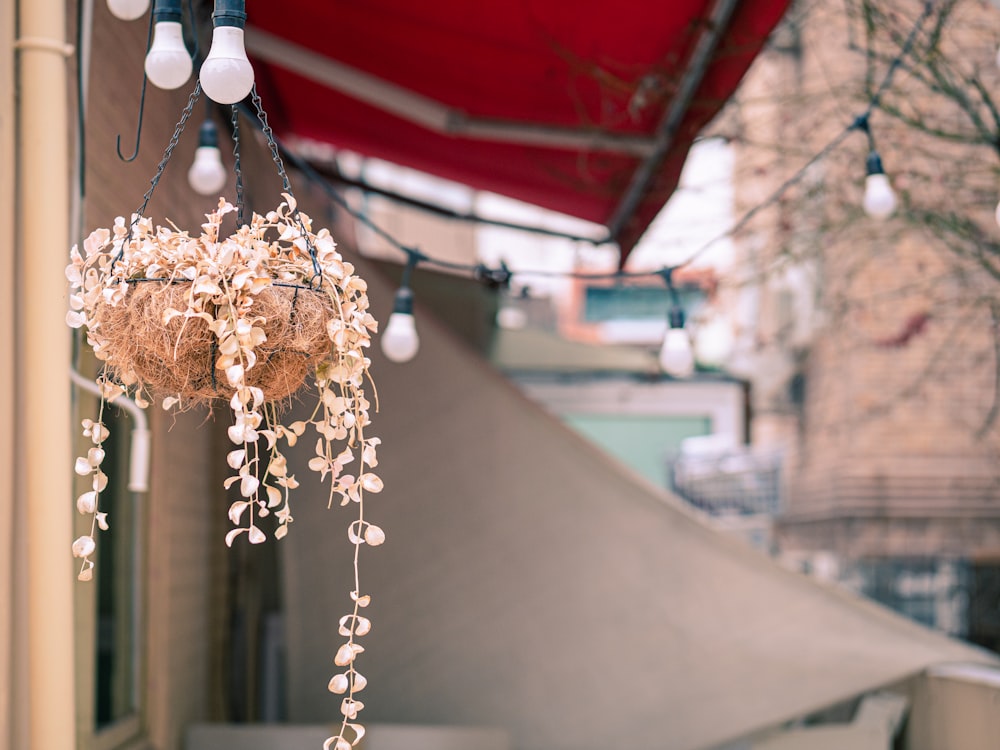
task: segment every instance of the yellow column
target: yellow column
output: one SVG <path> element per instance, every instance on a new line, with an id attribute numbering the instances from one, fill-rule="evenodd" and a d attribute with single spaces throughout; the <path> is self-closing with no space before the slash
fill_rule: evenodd
<path id="1" fill-rule="evenodd" d="M 70 550 L 73 530 L 72 467 L 70 428 L 70 336 L 64 320 L 67 307 L 67 284 L 64 274 L 70 240 L 68 76 L 65 0 L 21 0 L 18 4 L 19 101 L 18 116 L 18 241 L 16 255 L 20 271 L 17 291 L 17 396 L 16 416 L 19 476 L 17 501 L 18 531 L 26 538 L 26 581 L 29 750 L 65 750 L 75 748 L 73 609 L 74 568 Z"/>

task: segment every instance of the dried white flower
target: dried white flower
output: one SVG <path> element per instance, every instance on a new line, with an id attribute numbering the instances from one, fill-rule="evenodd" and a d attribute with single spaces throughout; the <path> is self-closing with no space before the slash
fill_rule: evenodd
<path id="1" fill-rule="evenodd" d="M 323 745 L 323 750 L 343 750 L 351 750 L 352 745 L 339 735 L 337 736 L 331 737 L 326 740 Z"/>
<path id="2" fill-rule="evenodd" d="M 95 540 L 90 536 L 80 536 L 73 542 L 72 549 L 73 555 L 78 558 L 86 558 L 93 554 L 96 548 Z"/>
<path id="3" fill-rule="evenodd" d="M 90 514 L 95 512 L 97 507 L 97 493 L 94 491 L 90 491 L 82 494 L 77 500 L 77 509 L 82 514 Z"/>
<path id="4" fill-rule="evenodd" d="M 364 651 L 364 648 L 354 642 L 349 642 L 342 645 L 338 650 L 335 656 L 334 663 L 338 666 L 346 666 L 354 661 L 355 657 L 360 653 Z"/>
<path id="5" fill-rule="evenodd" d="M 369 525 L 364 534 L 364 538 L 367 543 L 372 546 L 378 546 L 385 542 L 385 533 L 380 527 L 373 525 Z"/>
<path id="6" fill-rule="evenodd" d="M 83 252 L 74 246 L 65 275 L 71 285 L 67 325 L 85 329 L 88 342 L 105 367 L 98 379 L 104 404 L 127 392 L 142 407 L 159 395 L 164 409 L 183 408 L 222 396 L 228 401 L 233 421 L 226 434 L 233 445 L 225 460 L 233 473 L 223 484 L 240 494 L 229 506 L 228 519 L 235 525 L 225 536 L 227 547 L 245 533 L 250 544 L 264 543 L 267 533 L 258 520 L 274 516 L 273 537 L 284 539 L 293 520 L 289 496 L 299 485 L 282 451 L 313 429 L 318 437 L 308 468 L 330 483 L 328 505 L 349 505 L 357 510 L 347 529 L 352 544 L 378 546 L 386 540 L 382 529 L 366 521 L 365 497 L 383 491 L 383 481 L 374 472 L 380 439 L 366 435 L 372 406 L 365 394 L 370 344 L 378 325 L 368 308 L 367 285 L 340 255 L 327 229 L 313 232 L 309 217 L 297 210 L 294 199 L 288 194 L 277 208 L 263 216 L 256 214 L 233 234 L 225 236 L 221 222 L 237 209 L 222 199 L 195 236 L 167 227 L 155 227 L 149 217 L 116 218 L 113 228 L 96 230 L 83 242 Z M 332 692 L 348 694 L 341 707 L 344 716 L 340 733 L 324 742 L 324 750 L 348 750 L 364 736 L 364 726 L 352 722 L 364 705 L 351 697 L 368 683 L 354 668 L 354 661 L 365 649 L 355 640 L 370 632 L 371 620 L 358 614 L 371 598 L 351 590 L 353 612 L 341 619 L 340 631 L 348 640 L 338 648 L 334 663 L 348 669 L 329 680 Z M 84 433 L 94 444 L 73 466 L 78 475 L 90 478 L 91 488 L 76 499 L 79 512 L 93 516 L 93 532 L 74 541 L 73 553 L 83 561 L 78 578 L 91 579 L 96 530 L 109 527 L 99 502 L 109 480 L 101 469 L 108 430 L 99 419 L 83 421 Z M 144 310 L 137 325 L 159 326 L 169 331 L 165 350 L 145 360 L 135 356 L 134 340 L 153 346 L 150 338 L 130 334 L 126 324 L 123 347 L 106 323 L 110 316 L 128 317 L 131 310 Z M 277 403 L 289 397 L 310 374 L 316 387 L 316 408 L 309 419 L 282 424 Z M 312 305 L 320 323 L 309 341 L 304 323 L 288 326 L 297 305 Z M 176 372 L 161 364 L 172 361 L 212 362 L 207 372 Z M 189 345 L 207 347 L 184 360 L 177 354 Z M 132 304 L 138 298 L 158 301 L 155 308 Z M 354 586 L 358 587 L 358 559 L 355 555 Z M 289 374 L 279 368 L 300 368 Z"/>
<path id="7" fill-rule="evenodd" d="M 84 560 L 83 566 L 78 574 L 78 580 L 86 582 L 92 580 L 94 564 L 91 560 Z"/>
<path id="8" fill-rule="evenodd" d="M 358 714 L 364 707 L 363 703 L 350 698 L 346 698 L 342 701 L 341 708 L 342 714 L 348 719 L 355 720 Z"/>
<path id="9" fill-rule="evenodd" d="M 346 673 L 341 673 L 334 676 L 330 681 L 328 685 L 328 690 L 333 693 L 338 694 L 346 693 L 350 686 L 350 681 Z"/>

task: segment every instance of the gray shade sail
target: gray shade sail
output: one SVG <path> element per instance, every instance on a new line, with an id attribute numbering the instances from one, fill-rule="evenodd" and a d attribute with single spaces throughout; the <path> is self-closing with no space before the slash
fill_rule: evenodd
<path id="1" fill-rule="evenodd" d="M 369 678 L 362 721 L 493 726 L 507 730 L 518 750 L 691 749 L 716 745 L 919 672 L 932 663 L 985 660 L 990 657 L 873 605 L 780 568 L 769 559 L 709 528 L 665 492 L 643 483 L 539 409 L 418 309 L 421 350 L 414 362 L 395 366 L 372 354 L 381 407 L 372 432 L 382 438 L 379 469 L 386 490 L 369 498 L 368 517 L 387 531 L 387 544 L 362 552 L 362 591 L 372 595 L 372 629 L 356 666 Z M 326 492 L 299 470 L 303 488 L 293 509 L 296 520 L 281 547 L 286 598 L 290 720 L 329 723 L 338 717 L 339 698 L 326 691 L 338 642 L 337 619 L 348 612 L 352 578 L 346 529 L 354 508 L 326 508 Z M 393 291 L 371 278 L 371 294 L 383 321 Z M 305 465 L 314 441 L 304 439 L 290 465 Z"/>

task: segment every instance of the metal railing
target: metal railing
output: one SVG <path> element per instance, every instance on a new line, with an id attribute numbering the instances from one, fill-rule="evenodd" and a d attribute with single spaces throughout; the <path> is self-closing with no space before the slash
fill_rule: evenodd
<path id="1" fill-rule="evenodd" d="M 781 478 L 782 456 L 776 452 L 757 452 L 746 449 L 733 449 L 723 453 L 708 455 L 679 455 L 669 462 L 669 473 L 672 489 L 689 503 L 712 515 L 775 516 L 782 508 Z"/>

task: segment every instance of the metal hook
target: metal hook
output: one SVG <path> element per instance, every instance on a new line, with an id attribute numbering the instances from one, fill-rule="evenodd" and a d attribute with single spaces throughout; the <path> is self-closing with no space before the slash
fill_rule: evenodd
<path id="1" fill-rule="evenodd" d="M 133 162 L 138 156 L 141 138 L 141 134 L 144 112 L 144 107 L 147 84 L 147 79 L 144 73 L 141 91 L 137 125 L 136 130 L 134 151 L 132 155 L 128 157 L 124 156 L 121 149 L 121 144 L 122 138 L 120 134 L 116 136 L 116 149 L 118 158 L 125 162 Z"/>
<path id="2" fill-rule="evenodd" d="M 128 163 L 133 161 L 137 158 L 139 151 L 144 113 L 144 107 L 148 80 L 144 69 L 141 91 L 137 125 L 136 128 L 134 152 L 130 157 L 125 157 L 122 152 L 121 147 L 121 143 L 122 139 L 120 133 L 116 139 L 116 149 L 118 158 L 123 161 Z M 154 22 L 154 15 L 151 11 L 148 28 L 146 49 L 147 55 L 151 45 Z"/>
<path id="3" fill-rule="evenodd" d="M 148 79 L 144 72 L 140 96 L 140 100 L 133 155 L 128 157 L 124 156 L 121 149 L 122 139 L 120 133 L 116 138 L 116 149 L 118 158 L 126 163 L 134 161 L 138 156 L 141 139 L 141 133 L 144 116 L 144 109 Z M 194 50 L 191 54 L 192 60 L 199 60 L 200 50 L 193 0 L 188 0 L 188 13 L 193 34 L 194 44 Z M 155 21 L 155 14 L 151 12 L 148 28 L 146 49 L 148 54 L 151 44 Z"/>

